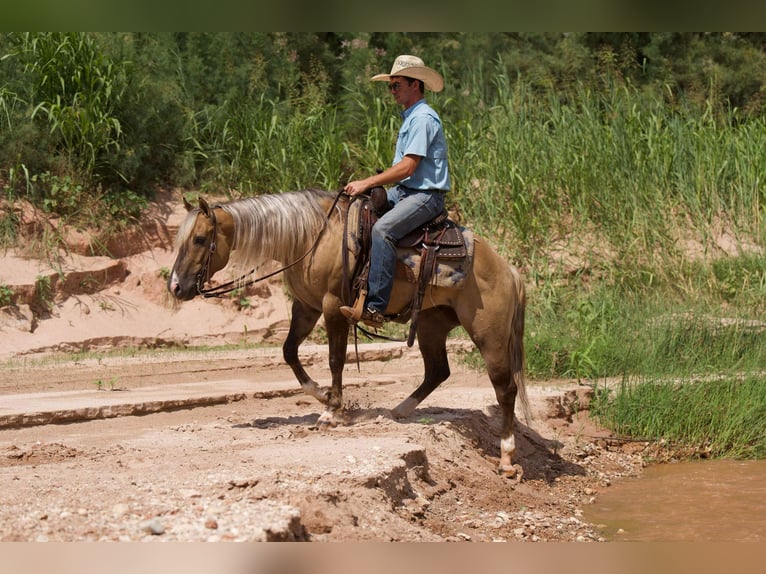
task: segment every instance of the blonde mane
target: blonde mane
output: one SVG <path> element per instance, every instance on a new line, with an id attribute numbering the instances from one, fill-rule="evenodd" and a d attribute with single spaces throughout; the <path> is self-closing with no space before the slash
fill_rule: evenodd
<path id="1" fill-rule="evenodd" d="M 324 224 L 326 217 L 320 200 L 333 197 L 329 192 L 317 190 L 306 190 L 275 194 L 269 194 L 245 198 L 218 205 L 233 217 L 235 230 L 232 257 L 236 265 L 246 267 L 255 267 L 272 260 L 288 264 L 302 256 L 311 246 Z M 176 249 L 189 239 L 199 207 L 191 211 L 179 228 L 176 239 Z"/>

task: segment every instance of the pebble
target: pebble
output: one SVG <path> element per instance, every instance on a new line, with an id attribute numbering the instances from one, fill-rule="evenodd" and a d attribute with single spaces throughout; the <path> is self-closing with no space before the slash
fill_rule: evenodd
<path id="1" fill-rule="evenodd" d="M 218 529 L 218 523 L 216 519 L 212 518 L 208 518 L 205 522 L 205 528 L 209 529 L 214 530 Z"/>
<path id="2" fill-rule="evenodd" d="M 162 524 L 158 519 L 154 518 L 143 523 L 142 530 L 153 535 L 161 535 L 165 533 L 165 528 Z"/>
<path id="3" fill-rule="evenodd" d="M 200 498 L 202 495 L 198 490 L 189 488 L 182 488 L 179 492 L 183 497 L 188 498 Z"/>
<path id="4" fill-rule="evenodd" d="M 129 506 L 124 503 L 118 503 L 112 507 L 112 513 L 115 518 L 121 518 L 125 516 L 129 511 Z"/>

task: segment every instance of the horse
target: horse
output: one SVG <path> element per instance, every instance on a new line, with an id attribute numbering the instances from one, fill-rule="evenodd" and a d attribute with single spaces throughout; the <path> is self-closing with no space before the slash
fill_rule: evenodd
<path id="1" fill-rule="evenodd" d="M 349 304 L 346 266 L 353 264 L 354 257 L 344 240 L 344 214 L 353 200 L 346 195 L 323 190 L 310 189 L 254 196 L 211 205 L 200 197 L 195 208 L 184 198 L 187 214 L 178 229 L 174 245 L 177 255 L 166 286 L 175 299 L 186 301 L 205 293 L 204 287 L 215 273 L 227 266 L 232 255 L 244 266 L 258 266 L 270 261 L 285 265 L 281 271 L 292 299 L 289 330 L 282 347 L 283 358 L 291 368 L 303 391 L 326 406 L 318 421 L 318 426 L 323 429 L 343 421 L 342 375 L 345 364 L 350 322 L 338 309 Z M 518 393 L 526 418 L 530 418 L 524 376 L 525 289 L 519 271 L 508 263 L 481 237 L 475 235 L 474 260 L 462 289 L 428 285 L 416 327 L 416 335 L 425 370 L 422 383 L 391 412 L 395 420 L 409 417 L 420 403 L 451 375 L 445 343 L 449 332 L 459 325 L 463 327 L 483 357 L 502 415 L 498 473 L 520 480 L 522 468 L 512 462 L 515 451 L 514 424 L 515 404 Z M 298 349 L 323 315 L 327 335 L 332 385 L 323 388 L 308 375 L 299 358 Z M 416 285 L 397 277 L 386 314 L 404 311 L 412 299 Z"/>

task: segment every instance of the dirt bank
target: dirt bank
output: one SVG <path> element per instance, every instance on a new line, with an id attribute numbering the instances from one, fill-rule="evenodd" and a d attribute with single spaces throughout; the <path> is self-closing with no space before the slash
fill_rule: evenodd
<path id="1" fill-rule="evenodd" d="M 412 356 L 363 362 L 359 373 L 349 367 L 345 397 L 351 424 L 322 433 L 315 428 L 321 405 L 299 393 L 290 372 L 266 359 L 252 360 L 244 350 L 227 354 L 189 353 L 157 363 L 113 358 L 89 365 L 70 363 L 30 365 L 8 371 L 20 391 L 55 387 L 58 379 L 69 389 L 92 389 L 95 380 L 114 381 L 114 389 L 92 393 L 139 393 L 143 385 L 171 385 L 193 381 L 246 381 L 256 393 L 260 388 L 273 390 L 219 405 L 59 425 L 52 424 L 0 431 L 0 475 L 9 487 L 0 492 L 0 540 L 379 540 L 599 540 L 599 529 L 582 521 L 582 509 L 618 478 L 640 473 L 641 455 L 603 439 L 583 414 L 572 411 L 587 398 L 589 389 L 566 384 L 531 384 L 530 393 L 536 420 L 518 426 L 518 460 L 525 472 L 519 484 L 497 476 L 499 419 L 490 382 L 483 374 L 460 369 L 406 421 L 393 421 L 387 413 L 418 384 L 418 359 Z M 311 368 L 324 383 L 330 374 L 318 364 Z"/>

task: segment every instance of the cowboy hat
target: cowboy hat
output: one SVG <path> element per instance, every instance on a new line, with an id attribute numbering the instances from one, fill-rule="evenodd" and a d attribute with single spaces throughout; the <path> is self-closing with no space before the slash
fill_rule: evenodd
<path id="1" fill-rule="evenodd" d="M 429 67 L 425 66 L 423 60 L 418 57 L 411 55 L 400 55 L 396 59 L 389 74 L 378 74 L 372 77 L 370 81 L 389 81 L 392 76 L 402 76 L 423 81 L 425 88 L 437 93 L 443 90 L 444 84 L 442 76 L 436 71 Z"/>

